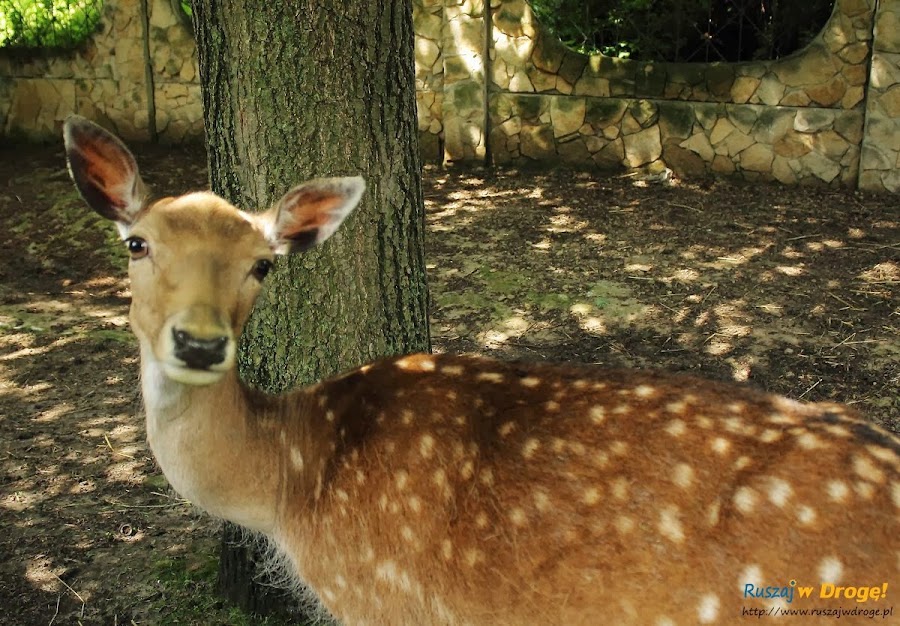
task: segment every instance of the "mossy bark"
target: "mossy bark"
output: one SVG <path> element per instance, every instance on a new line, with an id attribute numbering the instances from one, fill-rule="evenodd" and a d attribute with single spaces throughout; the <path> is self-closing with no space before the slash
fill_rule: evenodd
<path id="1" fill-rule="evenodd" d="M 424 223 L 415 106 L 411 4 L 406 0 L 328 2 L 323 0 L 272 2 L 268 0 L 194 0 L 194 25 L 198 47 L 212 189 L 243 208 L 267 208 L 293 185 L 318 176 L 364 175 L 368 188 L 359 208 L 323 247 L 279 263 L 244 333 L 239 360 L 243 379 L 273 393 L 310 382 L 385 355 L 430 349 L 423 245 Z M 229 595 L 258 613 L 267 608 L 252 584 L 252 558 L 228 547 L 221 578 L 229 583 Z"/>

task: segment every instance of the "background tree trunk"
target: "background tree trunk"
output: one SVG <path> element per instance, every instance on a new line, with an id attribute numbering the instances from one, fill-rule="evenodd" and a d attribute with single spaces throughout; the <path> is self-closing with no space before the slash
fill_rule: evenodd
<path id="1" fill-rule="evenodd" d="M 362 174 L 368 187 L 359 209 L 321 249 L 279 263 L 244 334 L 239 361 L 244 380 L 275 393 L 325 377 L 384 355 L 430 349 L 423 243 L 424 220 L 416 123 L 411 5 L 408 0 L 346 1 L 194 0 L 194 23 L 202 84 L 211 182 L 213 190 L 245 209 L 266 208 L 294 185 L 313 177 Z M 251 583 L 254 556 L 227 543 L 236 533 L 228 529 L 219 579 L 230 598 L 255 612 L 264 612 L 270 603 L 259 586 Z"/>

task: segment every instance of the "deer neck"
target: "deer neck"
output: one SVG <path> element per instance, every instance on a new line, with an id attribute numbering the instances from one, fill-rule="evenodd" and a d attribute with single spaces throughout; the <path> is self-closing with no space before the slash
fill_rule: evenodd
<path id="1" fill-rule="evenodd" d="M 251 410 L 250 394 L 240 381 L 235 370 L 228 371 L 218 383 L 204 386 L 185 385 L 167 377 L 150 350 L 142 349 L 141 361 L 142 387 L 149 444 L 168 481 L 179 494 L 207 512 L 264 534 L 272 534 L 277 513 L 280 483 L 284 468 L 270 438 L 266 438 L 257 412 Z"/>

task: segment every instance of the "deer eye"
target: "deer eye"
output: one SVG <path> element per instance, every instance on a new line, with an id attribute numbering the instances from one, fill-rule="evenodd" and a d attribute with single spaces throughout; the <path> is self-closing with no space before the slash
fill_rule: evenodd
<path id="1" fill-rule="evenodd" d="M 259 259 L 254 265 L 251 271 L 251 273 L 257 280 L 262 281 L 269 273 L 273 266 L 272 260 L 264 259 Z"/>
<path id="2" fill-rule="evenodd" d="M 149 247 L 146 241 L 139 237 L 130 237 L 125 240 L 126 246 L 130 255 L 132 260 L 137 260 L 147 256 L 149 253 Z"/>

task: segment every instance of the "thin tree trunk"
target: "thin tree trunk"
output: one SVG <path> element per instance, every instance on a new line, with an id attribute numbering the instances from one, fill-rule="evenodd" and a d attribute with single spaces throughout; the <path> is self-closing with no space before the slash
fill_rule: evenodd
<path id="1" fill-rule="evenodd" d="M 265 208 L 295 184 L 313 177 L 362 174 L 369 185 L 359 209 L 322 249 L 280 263 L 245 332 L 239 361 L 244 379 L 273 393 L 308 383 L 384 355 L 429 349 L 427 297 L 423 251 L 423 211 L 415 107 L 411 5 L 407 0 L 347 1 L 194 0 L 194 23 L 198 47 L 212 188 L 242 208 Z M 226 544 L 220 579 L 227 584 L 229 596 L 244 606 L 263 613 L 267 603 L 249 577 L 254 556 Z"/>

